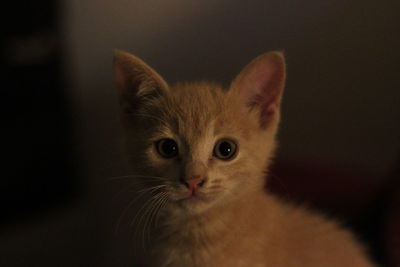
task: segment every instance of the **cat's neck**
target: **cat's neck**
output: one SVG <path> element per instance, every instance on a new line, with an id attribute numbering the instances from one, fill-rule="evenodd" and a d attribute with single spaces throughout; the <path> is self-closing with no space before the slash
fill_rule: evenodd
<path id="1" fill-rule="evenodd" d="M 218 255 L 222 255 L 227 248 L 237 243 L 237 237 L 245 237 L 252 240 L 257 239 L 260 231 L 260 227 L 269 228 L 265 223 L 260 224 L 258 218 L 261 209 L 272 217 L 274 212 L 269 212 L 269 206 L 272 210 L 274 205 L 268 205 L 270 197 L 262 189 L 255 191 L 249 191 L 244 193 L 233 200 L 212 208 L 206 212 L 196 215 L 179 218 L 170 217 L 171 221 L 158 234 L 159 239 L 154 243 L 157 248 L 153 249 L 153 258 L 163 259 L 164 266 L 177 266 L 177 261 L 182 266 L 204 266 Z"/>
<path id="2" fill-rule="evenodd" d="M 212 208 L 205 212 L 197 215 L 185 216 L 181 218 L 173 218 L 172 220 L 165 229 L 164 235 L 166 240 L 173 240 L 180 243 L 182 242 L 190 244 L 197 247 L 203 245 L 207 245 L 209 240 L 215 243 L 215 240 L 220 240 L 224 242 L 229 242 L 229 237 L 241 232 L 244 226 L 249 225 L 249 221 L 256 215 L 260 204 L 259 198 L 266 198 L 266 193 L 262 190 L 254 190 L 242 194 L 241 196 L 223 204 Z M 265 210 L 268 207 L 261 207 Z M 219 236 L 224 237 L 219 239 Z"/>

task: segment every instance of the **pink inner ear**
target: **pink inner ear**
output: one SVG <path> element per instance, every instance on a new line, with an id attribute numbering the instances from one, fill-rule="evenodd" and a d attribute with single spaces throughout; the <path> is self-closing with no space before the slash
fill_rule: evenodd
<path id="1" fill-rule="evenodd" d="M 260 108 L 260 126 L 263 128 L 267 128 L 273 116 L 279 106 L 280 97 L 284 80 L 284 76 L 283 69 L 280 69 L 279 66 L 275 66 L 272 64 L 266 64 L 247 74 L 242 83 L 242 91 L 247 102 L 250 109 L 256 108 Z"/>

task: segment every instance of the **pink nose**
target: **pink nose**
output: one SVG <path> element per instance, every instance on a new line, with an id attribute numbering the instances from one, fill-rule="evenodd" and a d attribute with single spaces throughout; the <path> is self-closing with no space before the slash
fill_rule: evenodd
<path id="1" fill-rule="evenodd" d="M 186 179 L 182 182 L 193 192 L 196 191 L 199 187 L 203 186 L 205 182 L 205 178 L 201 176 L 197 176 Z"/>

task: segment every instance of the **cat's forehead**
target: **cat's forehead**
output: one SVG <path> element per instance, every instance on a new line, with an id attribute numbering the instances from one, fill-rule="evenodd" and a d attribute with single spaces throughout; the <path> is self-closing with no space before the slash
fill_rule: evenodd
<path id="1" fill-rule="evenodd" d="M 180 83 L 171 87 L 168 94 L 161 96 L 158 100 L 151 103 L 153 115 L 159 118 L 158 122 L 162 122 L 158 125 L 159 133 L 162 135 L 166 133 L 173 133 L 170 135 L 178 137 L 190 145 L 205 141 L 210 138 L 242 135 L 249 131 L 247 125 L 249 121 L 244 112 L 241 112 L 240 105 L 236 103 L 236 99 L 229 95 L 228 91 L 220 85 L 206 82 L 197 82 L 195 83 Z"/>
<path id="2" fill-rule="evenodd" d="M 218 115 L 224 108 L 226 100 L 226 94 L 224 89 L 220 86 L 216 84 L 205 82 L 199 82 L 195 83 L 179 83 L 171 87 L 169 95 L 165 100 L 169 102 L 174 112 L 174 114 L 184 112 L 185 116 L 196 117 L 201 120 L 207 120 L 209 117 Z"/>
<path id="3" fill-rule="evenodd" d="M 191 141 L 197 140 L 201 137 L 210 134 L 210 128 L 214 128 L 215 125 L 220 125 L 223 115 L 226 110 L 226 92 L 222 87 L 216 84 L 204 83 L 180 83 L 171 87 L 168 95 L 161 97 L 155 107 L 158 114 L 161 118 L 174 133 L 180 136 L 184 136 Z"/>
<path id="4" fill-rule="evenodd" d="M 170 117 L 173 125 L 178 134 L 187 136 L 189 138 L 196 139 L 208 133 L 210 128 L 214 127 L 215 121 L 219 119 L 224 108 L 225 104 L 225 94 L 220 86 L 214 84 L 202 83 L 182 83 L 171 87 L 170 95 L 166 100 L 168 104 L 167 116 Z"/>

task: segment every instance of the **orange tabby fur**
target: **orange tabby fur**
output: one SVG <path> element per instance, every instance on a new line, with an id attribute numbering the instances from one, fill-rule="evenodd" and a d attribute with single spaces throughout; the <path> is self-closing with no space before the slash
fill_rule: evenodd
<path id="1" fill-rule="evenodd" d="M 350 232 L 340 227 L 337 223 L 304 208 L 283 202 L 264 190 L 265 174 L 276 145 L 275 138 L 280 116 L 280 102 L 284 85 L 285 75 L 284 56 L 279 52 L 271 52 L 260 56 L 250 63 L 231 84 L 230 88 L 207 82 L 181 83 L 170 86 L 152 69 L 137 57 L 121 51 L 116 51 L 114 59 L 114 72 L 121 101 L 123 121 L 126 127 L 128 147 L 137 177 L 143 184 L 143 188 L 149 187 L 151 177 L 159 177 L 156 182 L 163 188 L 148 197 L 163 193 L 167 200 L 157 214 L 159 225 L 151 225 L 151 242 L 142 264 L 146 266 L 213 266 L 217 267 L 248 266 L 319 266 L 372 266 L 363 249 Z M 208 199 L 195 202 L 180 200 L 187 190 L 179 181 L 181 177 L 193 171 L 198 172 L 208 179 L 200 191 Z M 218 160 L 212 153 L 215 142 L 222 137 L 234 139 L 239 147 L 236 157 L 229 161 Z M 172 159 L 166 159 L 157 154 L 153 143 L 163 138 L 173 138 L 179 145 L 179 157 Z"/>

